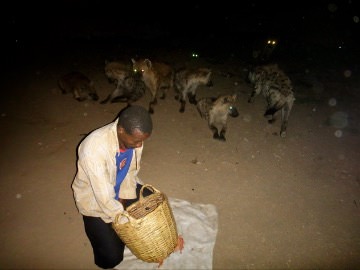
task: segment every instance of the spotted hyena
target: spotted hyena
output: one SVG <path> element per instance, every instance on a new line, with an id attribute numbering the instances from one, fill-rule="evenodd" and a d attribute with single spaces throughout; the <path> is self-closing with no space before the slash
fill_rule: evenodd
<path id="1" fill-rule="evenodd" d="M 281 109 L 281 122 L 280 137 L 286 137 L 286 131 L 287 129 L 289 116 L 295 100 L 294 96 L 292 83 L 289 77 L 279 68 L 277 64 L 270 64 L 268 65 L 259 66 L 249 72 L 249 81 L 253 84 L 254 88 L 248 101 L 250 103 L 254 102 L 255 97 L 261 93 L 262 93 L 267 102 L 267 108 L 264 115 L 265 117 L 269 118 L 269 123 L 273 123 L 275 120 L 275 113 Z"/>
<path id="2" fill-rule="evenodd" d="M 197 105 L 196 105 L 201 117 L 207 120 L 209 128 L 213 131 L 213 138 L 222 141 L 226 141 L 225 135 L 226 133 L 228 116 L 235 117 L 239 115 L 238 111 L 234 104 L 235 104 L 236 100 L 236 94 L 232 95 L 222 95 L 217 98 L 213 98 L 209 97 L 198 100 Z"/>
<path id="3" fill-rule="evenodd" d="M 179 100 L 181 105 L 179 111 L 184 113 L 186 102 L 186 97 L 188 97 L 190 103 L 196 105 L 196 89 L 201 85 L 205 85 L 209 87 L 213 85 L 211 78 L 212 71 L 207 68 L 195 68 L 191 69 L 181 69 L 175 73 L 174 81 L 175 99 Z"/>
<path id="4" fill-rule="evenodd" d="M 109 61 L 105 60 L 105 66 L 104 70 L 106 78 L 108 79 L 109 83 L 114 83 L 116 86 L 115 90 L 124 86 L 124 82 L 126 78 L 133 74 L 132 70 L 131 63 L 127 63 L 118 61 Z"/>
<path id="5" fill-rule="evenodd" d="M 90 100 L 97 101 L 99 98 L 97 94 L 96 90 L 94 86 L 94 82 L 87 77 L 87 76 L 82 73 L 77 71 L 73 71 L 62 76 L 58 81 L 58 85 L 61 90 L 62 94 L 72 93 L 75 99 L 79 101 Z"/>
<path id="6" fill-rule="evenodd" d="M 133 64 L 133 71 L 136 73 L 140 73 L 143 81 L 148 89 L 150 90 L 151 94 L 151 100 L 149 104 L 149 109 L 148 109 L 150 113 L 154 113 L 154 109 L 153 107 L 157 102 L 157 98 L 158 94 L 161 99 L 165 99 L 168 90 L 173 88 L 173 81 L 174 73 L 172 67 L 164 63 L 160 62 L 153 62 L 148 59 L 138 59 L 140 60 L 131 59 Z"/>
<path id="7" fill-rule="evenodd" d="M 129 105 L 134 102 L 140 99 L 145 93 L 146 86 L 145 85 L 138 74 L 133 74 L 133 73 L 126 77 L 125 77 L 120 85 L 119 83 L 112 93 L 107 96 L 108 97 L 99 103 L 104 104 L 110 102 L 112 103 L 117 102 L 125 102 Z"/>

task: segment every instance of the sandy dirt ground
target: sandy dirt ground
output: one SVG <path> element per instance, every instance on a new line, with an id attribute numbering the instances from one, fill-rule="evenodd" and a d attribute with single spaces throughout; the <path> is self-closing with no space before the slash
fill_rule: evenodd
<path id="1" fill-rule="evenodd" d="M 160 50 L 140 53 L 144 56 L 169 63 L 175 66 L 203 66 L 212 68 L 214 86 L 198 88 L 198 97 L 215 96 L 224 93 L 237 93 L 239 117 L 229 118 L 226 143 L 214 140 L 205 120 L 201 119 L 194 105 L 187 104 L 184 114 L 179 113 L 179 104 L 172 93 L 164 100 L 159 100 L 153 116 L 154 132 L 145 143 L 140 176 L 144 182 L 152 184 L 169 196 L 196 203 L 215 204 L 219 216 L 218 233 L 214 250 L 213 269 L 360 269 L 360 178 L 359 173 L 360 151 L 359 71 L 358 66 L 334 63 L 330 65 L 314 60 L 298 62 L 290 58 L 279 63 L 293 80 L 296 99 L 289 121 L 287 138 L 279 137 L 280 121 L 270 125 L 263 116 L 266 103 L 260 95 L 252 105 L 247 102 L 252 87 L 244 80 L 248 64 L 237 55 L 218 56 L 208 55 L 193 61 L 188 50 Z M 76 171 L 76 147 L 85 134 L 112 121 L 125 103 L 102 104 L 95 102 L 78 102 L 69 95 L 61 95 L 56 82 L 62 74 L 74 70 L 82 71 L 94 80 L 102 100 L 115 88 L 106 79 L 103 72 L 105 59 L 131 59 L 138 52 L 120 48 L 109 50 L 96 47 L 89 49 L 85 47 L 72 50 L 60 47 L 44 51 L 40 48 L 34 53 L 12 60 L 10 72 L 6 72 L 2 84 L 0 128 L 1 136 L 0 179 L 0 239 L 2 246 L 0 253 L 0 269 L 98 269 L 93 262 L 92 250 L 83 228 L 82 219 L 75 206 L 70 185 Z M 148 93 L 136 103 L 147 107 L 150 97 Z"/>

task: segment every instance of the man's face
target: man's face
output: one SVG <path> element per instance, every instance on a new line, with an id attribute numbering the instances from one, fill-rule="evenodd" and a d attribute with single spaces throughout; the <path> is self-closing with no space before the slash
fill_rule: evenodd
<path id="1" fill-rule="evenodd" d="M 136 129 L 134 130 L 133 134 L 128 134 L 125 130 L 124 128 L 120 127 L 118 129 L 118 135 L 119 145 L 121 149 L 137 148 L 142 146 L 144 140 L 146 140 L 152 134 L 146 133 L 142 133 L 140 130 Z"/>

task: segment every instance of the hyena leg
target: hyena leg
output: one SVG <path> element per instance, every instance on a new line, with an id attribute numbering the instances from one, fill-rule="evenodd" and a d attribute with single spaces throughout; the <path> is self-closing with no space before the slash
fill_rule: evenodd
<path id="1" fill-rule="evenodd" d="M 248 100 L 248 103 L 253 103 L 255 99 L 255 98 L 258 94 L 256 90 L 254 89 L 251 93 L 251 94 Z"/>
<path id="2" fill-rule="evenodd" d="M 284 106 L 285 105 L 281 102 L 279 97 L 275 97 L 271 98 L 270 96 L 269 100 L 270 99 L 267 110 L 266 111 L 264 114 L 264 115 L 268 120 L 268 121 L 270 124 L 274 122 L 275 122 L 276 118 L 275 117 L 276 112 L 280 110 L 283 111 L 282 109 Z"/>
<path id="3" fill-rule="evenodd" d="M 182 113 L 185 111 L 186 99 L 186 91 L 184 90 L 181 95 L 180 98 L 180 107 L 179 112 Z"/>
<path id="4" fill-rule="evenodd" d="M 261 93 L 261 87 L 257 84 L 256 84 L 248 100 L 249 103 L 253 103 L 255 99 L 255 97 Z"/>
<path id="5" fill-rule="evenodd" d="M 166 86 L 164 86 L 160 88 L 161 92 L 160 90 L 161 96 L 160 94 L 160 99 L 165 99 L 167 94 L 168 87 Z"/>
<path id="6" fill-rule="evenodd" d="M 194 93 L 189 92 L 188 95 L 189 103 L 195 105 L 197 104 L 196 98 L 196 94 Z"/>
<path id="7" fill-rule="evenodd" d="M 220 132 L 219 140 L 224 141 L 226 141 L 225 135 L 226 133 L 226 127 L 223 127 Z"/>
<path id="8" fill-rule="evenodd" d="M 265 113 L 264 115 L 266 118 L 269 124 L 271 124 L 275 122 L 276 120 L 275 115 L 273 114 Z"/>
<path id="9" fill-rule="evenodd" d="M 213 126 L 215 125 L 210 125 L 210 128 L 213 132 L 213 139 L 215 139 L 220 141 L 224 141 L 226 140 L 224 135 L 225 135 L 226 130 L 222 129 L 219 134 L 217 127 Z"/>
<path id="10" fill-rule="evenodd" d="M 190 104 L 196 105 L 197 103 L 196 99 L 196 95 L 195 90 L 196 90 L 196 86 L 192 86 L 194 87 L 190 87 L 187 91 L 187 94 L 189 101 Z"/>
<path id="11" fill-rule="evenodd" d="M 153 114 L 154 112 L 154 107 L 153 109 L 154 105 L 158 104 L 157 103 L 157 99 L 155 95 L 150 102 L 149 105 L 149 110 L 148 108 L 149 113 Z"/>
<path id="12" fill-rule="evenodd" d="M 154 107 L 153 109 L 154 105 L 158 104 L 157 103 L 157 93 L 156 89 L 155 91 L 150 89 L 151 91 L 151 101 L 149 103 L 149 110 L 148 108 L 149 113 L 153 114 L 154 112 Z"/>
<path id="13" fill-rule="evenodd" d="M 283 107 L 281 111 L 282 117 L 282 123 L 281 125 L 280 136 L 284 138 L 285 136 L 286 138 L 286 132 L 288 124 L 288 120 L 293 104 L 294 101 L 293 100 L 290 102 L 286 103 L 284 107 Z"/>
<path id="14" fill-rule="evenodd" d="M 181 99 L 180 102 L 180 107 L 179 111 L 180 113 L 184 113 L 185 109 L 186 101 L 183 99 Z"/>
<path id="15" fill-rule="evenodd" d="M 213 133 L 213 138 L 219 140 L 220 137 L 218 133 L 218 129 L 213 125 L 211 125 L 209 126 L 211 130 Z"/>

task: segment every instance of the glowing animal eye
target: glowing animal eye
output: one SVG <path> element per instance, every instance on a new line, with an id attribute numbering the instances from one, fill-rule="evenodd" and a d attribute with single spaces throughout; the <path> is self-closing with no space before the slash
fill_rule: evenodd
<path id="1" fill-rule="evenodd" d="M 198 58 L 198 54 L 196 53 L 192 53 L 192 57 L 194 58 Z"/>
<path id="2" fill-rule="evenodd" d="M 276 43 L 276 41 L 273 41 L 272 44 L 275 45 Z"/>

